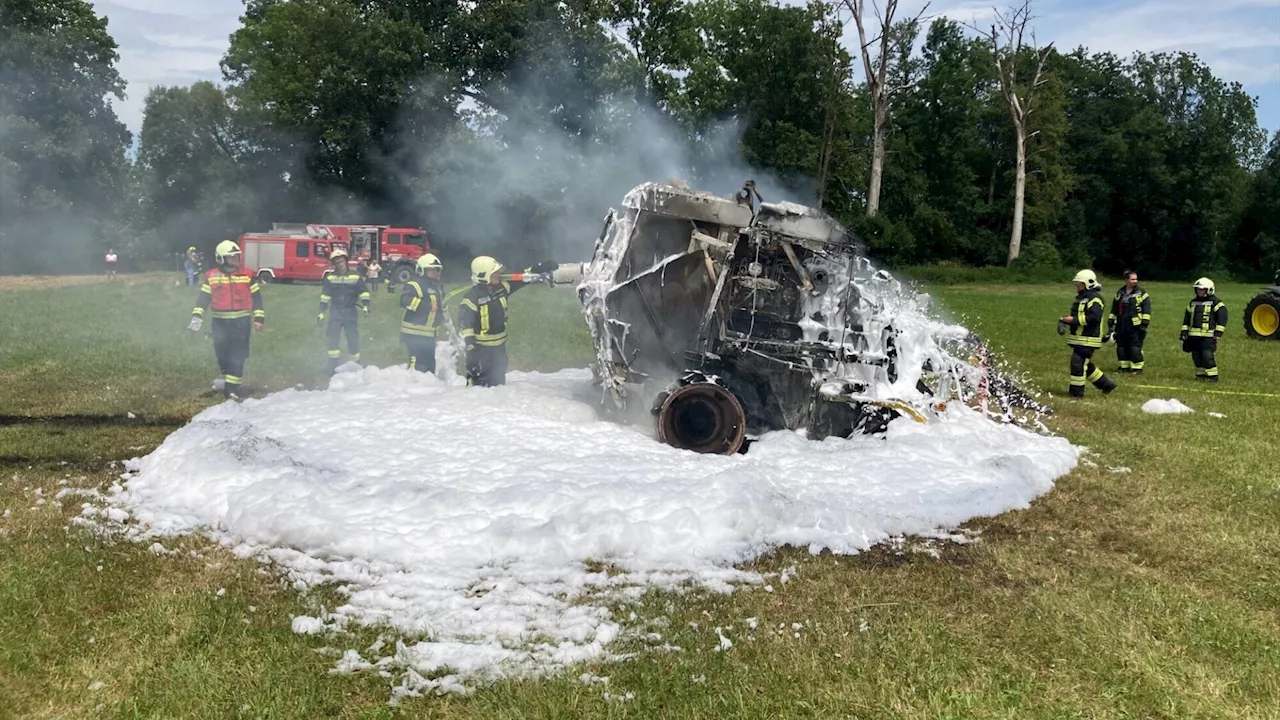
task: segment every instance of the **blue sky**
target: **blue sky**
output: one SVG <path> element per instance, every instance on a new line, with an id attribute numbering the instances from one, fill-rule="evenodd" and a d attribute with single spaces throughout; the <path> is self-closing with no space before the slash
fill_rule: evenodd
<path id="1" fill-rule="evenodd" d="M 1110 51 L 1124 56 L 1136 51 L 1149 52 L 1183 50 L 1194 52 L 1212 67 L 1217 76 L 1242 83 L 1258 100 L 1259 123 L 1273 132 L 1280 128 L 1280 0 L 1035 0 L 1035 26 L 1039 42 L 1053 42 L 1066 52 L 1081 44 L 1094 51 Z M 128 82 L 127 99 L 116 106 L 119 116 L 136 133 L 141 130 L 142 108 L 148 89 L 154 85 L 188 84 L 200 79 L 221 80 L 219 61 L 227 48 L 229 35 L 238 27 L 242 4 L 239 0 L 105 0 L 95 3 L 96 11 L 109 19 L 109 29 L 119 45 L 121 73 Z M 993 3 L 980 0 L 934 0 L 926 15 L 945 15 L 963 23 L 990 20 Z M 903 0 L 899 16 L 914 16 L 924 4 L 924 0 Z M 856 38 L 852 22 L 847 37 Z"/>

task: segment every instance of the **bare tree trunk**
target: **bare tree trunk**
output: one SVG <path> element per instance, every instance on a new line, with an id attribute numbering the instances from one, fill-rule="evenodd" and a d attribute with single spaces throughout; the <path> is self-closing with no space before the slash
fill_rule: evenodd
<path id="1" fill-rule="evenodd" d="M 857 29 L 860 52 L 868 90 L 872 103 L 874 120 L 871 174 L 867 196 L 866 215 L 873 218 L 878 212 L 885 159 L 885 143 L 891 106 L 895 95 L 904 88 L 887 86 L 887 73 L 892 42 L 893 19 L 897 9 L 899 0 L 886 0 L 883 14 L 878 14 L 880 36 L 868 42 L 863 14 L 867 0 L 844 0 L 844 4 L 850 10 Z M 929 5 L 927 1 L 913 21 L 917 23 Z M 873 58 L 870 48 L 872 44 L 878 44 L 878 54 Z"/>
<path id="2" fill-rule="evenodd" d="M 1022 6 L 1004 13 L 996 12 L 996 23 L 991 25 L 989 31 L 982 31 L 990 45 L 1001 90 L 1007 102 L 1016 134 L 1016 159 L 1015 192 L 1013 218 L 1007 261 L 1008 266 L 1019 256 L 1021 244 L 1025 203 L 1026 173 L 1026 143 L 1036 132 L 1028 133 L 1029 118 L 1033 110 L 1033 100 L 1036 88 L 1045 82 L 1043 71 L 1052 48 L 1052 43 L 1043 48 L 1036 48 L 1033 30 L 1030 44 L 1024 43 L 1024 36 L 1031 18 L 1030 9 L 1031 0 L 1024 0 Z M 1020 84 L 1018 70 L 1019 56 L 1026 47 L 1031 49 L 1037 62 L 1029 83 L 1025 88 Z"/>
<path id="3" fill-rule="evenodd" d="M 879 209 L 885 154 L 885 143 L 886 139 L 888 106 L 877 107 L 874 118 L 872 163 L 867 204 L 867 217 L 874 217 Z"/>
<path id="4" fill-rule="evenodd" d="M 1021 243 L 1025 202 L 1026 170 L 1026 140 L 1025 127 L 1020 124 L 1017 128 L 1016 154 L 1015 197 L 1012 226 L 1007 263 L 1007 267 L 1019 256 Z"/>

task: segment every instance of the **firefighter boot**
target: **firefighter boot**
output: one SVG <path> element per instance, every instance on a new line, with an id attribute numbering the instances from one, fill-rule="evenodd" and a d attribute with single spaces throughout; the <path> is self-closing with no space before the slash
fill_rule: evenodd
<path id="1" fill-rule="evenodd" d="M 1116 389 L 1117 385 L 1115 381 L 1104 375 L 1093 383 L 1103 394 L 1109 394 Z"/>

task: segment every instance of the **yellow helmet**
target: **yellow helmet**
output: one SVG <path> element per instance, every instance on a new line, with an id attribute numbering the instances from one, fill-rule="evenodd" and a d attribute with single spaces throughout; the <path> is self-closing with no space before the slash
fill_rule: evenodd
<path id="1" fill-rule="evenodd" d="M 1099 286 L 1096 275 L 1092 270 L 1084 269 L 1078 272 L 1074 277 L 1072 283 L 1084 283 L 1089 290 Z"/>
<path id="2" fill-rule="evenodd" d="M 241 249 L 237 243 L 229 240 L 224 240 L 217 245 L 215 249 L 215 259 L 220 264 L 224 264 L 226 257 L 234 255 L 241 255 Z"/>
<path id="3" fill-rule="evenodd" d="M 478 256 L 471 262 L 471 273 L 472 281 L 476 284 L 484 284 L 489 283 L 492 275 L 498 272 L 502 269 L 502 265 L 495 259 L 489 256 Z"/>
<path id="4" fill-rule="evenodd" d="M 423 275 L 428 269 L 441 269 L 442 265 L 438 257 L 430 252 L 420 257 L 416 263 L 416 270 L 419 275 Z"/>
<path id="5" fill-rule="evenodd" d="M 196 247 L 194 246 L 189 246 L 188 250 L 187 250 L 190 254 L 190 252 L 194 252 L 196 251 Z"/>
<path id="6" fill-rule="evenodd" d="M 1202 277 L 1195 281 L 1193 288 L 1198 289 L 1205 289 L 1209 295 L 1215 294 L 1215 286 L 1212 280 L 1206 277 Z"/>
<path id="7" fill-rule="evenodd" d="M 348 255 L 347 251 L 343 247 L 338 247 L 333 250 L 330 255 L 329 259 L 333 262 L 339 259 L 347 259 Z"/>

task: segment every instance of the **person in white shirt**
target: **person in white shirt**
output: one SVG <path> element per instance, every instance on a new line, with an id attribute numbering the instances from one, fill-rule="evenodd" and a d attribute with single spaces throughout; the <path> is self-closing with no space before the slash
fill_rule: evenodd
<path id="1" fill-rule="evenodd" d="M 117 279 L 116 269 L 118 258 L 114 248 L 110 248 L 105 256 L 105 260 L 109 279 L 113 280 Z"/>

